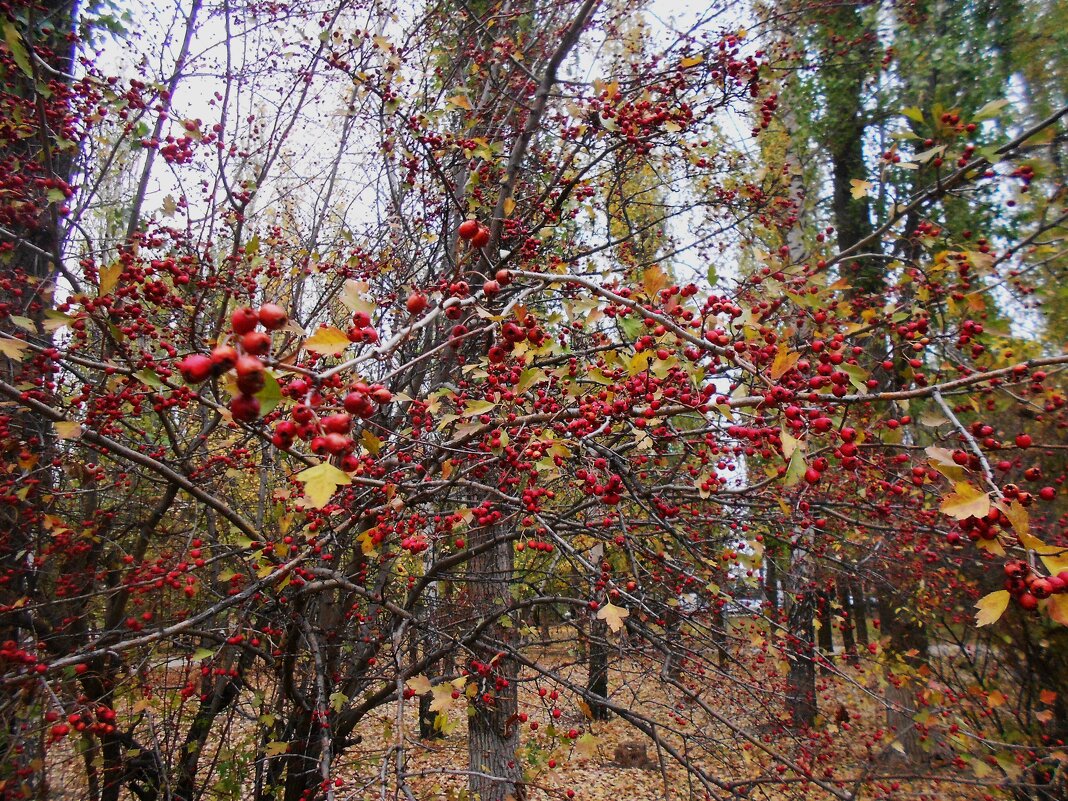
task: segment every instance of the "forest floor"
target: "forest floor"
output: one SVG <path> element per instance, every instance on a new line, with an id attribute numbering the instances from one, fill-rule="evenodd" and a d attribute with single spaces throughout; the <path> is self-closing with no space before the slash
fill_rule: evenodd
<path id="1" fill-rule="evenodd" d="M 554 699 L 550 683 L 527 669 L 519 683 L 520 708 L 529 718 L 519 725 L 522 741 L 518 756 L 527 775 L 527 801 L 567 800 L 569 789 L 578 801 L 691 801 L 708 798 L 747 798 L 774 801 L 845 798 L 858 800 L 975 801 L 990 797 L 968 768 L 963 771 L 935 758 L 921 769 L 903 762 L 886 727 L 883 673 L 872 663 L 849 664 L 841 655 L 818 681 L 820 715 L 814 730 L 800 736 L 786 728 L 786 706 L 782 691 L 785 663 L 760 648 L 768 627 L 743 619 L 732 621 L 732 648 L 721 667 L 718 652 L 684 662 L 675 677 L 665 671 L 661 655 L 632 646 L 610 653 L 609 698 L 613 705 L 653 723 L 660 745 L 618 714 L 605 721 L 592 720 L 579 695 L 561 690 Z M 465 699 L 461 696 L 446 713 L 448 734 L 441 739 L 418 740 L 417 703 L 405 702 L 402 722 L 395 704 L 380 708 L 357 727 L 361 742 L 342 753 L 333 772 L 345 781 L 336 794 L 337 801 L 403 801 L 405 794 L 396 790 L 396 745 L 403 743 L 411 794 L 416 800 L 465 801 L 467 762 Z M 209 791 L 203 798 L 250 798 L 253 770 L 248 758 L 252 743 L 242 732 L 259 713 L 250 706 L 220 732 L 220 748 L 209 745 L 201 762 L 215 768 L 216 793 Z M 553 630 L 549 645 L 530 649 L 530 660 L 572 686 L 584 687 L 587 673 L 572 630 Z M 50 798 L 62 801 L 86 798 L 80 758 L 57 747 L 49 754 Z M 645 767 L 621 767 L 615 759 L 618 745 L 633 742 L 649 756 Z M 673 749 L 698 771 L 686 771 L 668 752 Z"/>

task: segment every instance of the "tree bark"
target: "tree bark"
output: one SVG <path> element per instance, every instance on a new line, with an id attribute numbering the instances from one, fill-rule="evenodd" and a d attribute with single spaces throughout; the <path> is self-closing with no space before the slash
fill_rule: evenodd
<path id="1" fill-rule="evenodd" d="M 795 728 L 810 728 L 814 723 L 817 716 L 814 619 L 817 612 L 817 593 L 813 584 L 811 558 L 804 547 L 812 532 L 808 532 L 802 541 L 795 545 L 791 555 L 791 567 L 792 599 L 788 614 L 787 658 L 789 665 L 787 680 L 786 697 L 791 724 Z"/>
<path id="2" fill-rule="evenodd" d="M 474 647 L 475 660 L 484 665 L 493 665 L 490 674 L 480 680 L 479 692 L 473 700 L 474 714 L 468 718 L 469 791 L 474 801 L 521 801 L 525 796 L 522 772 L 515 754 L 519 744 L 517 682 L 519 666 L 515 659 L 508 656 L 504 649 L 514 640 L 513 629 L 494 622 L 486 626 L 480 643 Z M 514 568 L 514 553 L 511 541 L 505 541 L 475 555 L 469 563 L 468 594 L 473 609 L 495 615 L 511 604 L 510 585 Z M 491 539 L 499 532 L 489 527 L 474 531 L 474 546 Z M 493 647 L 497 643 L 504 647 Z"/>
<path id="3" fill-rule="evenodd" d="M 586 688 L 593 695 L 599 698 L 607 698 L 608 692 L 608 644 L 607 640 L 608 630 L 607 625 L 604 621 L 595 619 L 591 620 L 588 659 L 588 678 Z M 594 720 L 608 720 L 611 716 L 608 708 L 603 704 L 591 699 L 589 704 Z"/>
<path id="4" fill-rule="evenodd" d="M 818 594 L 819 616 L 820 627 L 818 633 L 818 643 L 822 658 L 821 667 L 821 672 L 829 672 L 834 662 L 834 648 L 832 602 L 832 597 L 829 590 L 824 590 Z"/>

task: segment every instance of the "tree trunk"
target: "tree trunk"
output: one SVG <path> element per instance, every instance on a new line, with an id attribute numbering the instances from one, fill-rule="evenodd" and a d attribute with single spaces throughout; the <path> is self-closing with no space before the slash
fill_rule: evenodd
<path id="1" fill-rule="evenodd" d="M 486 626 L 480 643 L 473 648 L 477 662 L 494 665 L 492 672 L 480 682 L 480 691 L 473 701 L 474 714 L 468 718 L 469 790 L 474 801 L 521 801 L 525 796 L 521 769 L 515 754 L 519 744 L 517 688 L 518 662 L 492 643 L 507 646 L 514 638 L 514 630 L 494 622 Z M 510 587 L 514 566 L 514 555 L 511 541 L 506 541 L 475 555 L 469 563 L 468 595 L 473 609 L 496 615 L 511 603 Z M 493 538 L 499 532 L 492 528 L 476 529 L 474 546 Z"/>
<path id="2" fill-rule="evenodd" d="M 779 581 L 777 564 L 774 559 L 765 554 L 765 559 L 764 563 L 765 567 L 764 592 L 766 600 L 771 606 L 771 610 L 774 614 L 779 610 L 780 604 L 778 583 Z"/>
<path id="3" fill-rule="evenodd" d="M 896 662 L 886 662 L 885 671 L 888 682 L 886 693 L 887 710 L 886 715 L 887 724 L 903 748 L 904 756 L 911 761 L 923 759 L 924 755 L 914 719 L 917 688 L 916 671 L 926 657 L 928 644 L 926 631 L 900 606 L 908 601 L 908 595 L 904 593 L 879 593 L 878 599 L 881 631 L 889 638 L 889 657 L 896 657 Z"/>
<path id="4" fill-rule="evenodd" d="M 791 567 L 792 599 L 788 614 L 787 660 L 789 664 L 786 693 L 787 704 L 792 727 L 800 729 L 810 727 L 814 724 L 817 713 L 816 688 L 816 673 L 814 656 L 815 636 L 814 618 L 817 613 L 818 596 L 811 574 L 811 558 L 804 547 L 813 533 L 809 530 L 791 552 Z"/>
<path id="5" fill-rule="evenodd" d="M 840 575 L 836 581 L 836 590 L 838 601 L 842 610 L 842 633 L 843 647 L 848 663 L 854 666 L 859 664 L 856 641 L 854 631 L 854 619 L 853 604 L 850 596 L 847 579 Z"/>
<path id="6" fill-rule="evenodd" d="M 607 624 L 603 621 L 595 618 L 591 620 L 588 659 L 588 678 L 586 688 L 591 694 L 600 698 L 607 698 L 608 692 L 608 644 L 607 639 L 608 631 Z M 610 716 L 610 711 L 605 705 L 590 699 L 589 704 L 594 720 L 608 720 Z"/>
<path id="7" fill-rule="evenodd" d="M 832 597 L 828 589 L 818 594 L 820 628 L 818 632 L 818 643 L 822 658 L 821 667 L 821 672 L 830 672 L 834 662 L 834 645 L 833 628 Z"/>

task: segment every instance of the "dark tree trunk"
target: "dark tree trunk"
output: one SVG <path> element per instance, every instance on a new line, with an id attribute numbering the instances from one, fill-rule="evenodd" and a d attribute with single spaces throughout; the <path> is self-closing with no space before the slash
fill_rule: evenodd
<path id="1" fill-rule="evenodd" d="M 778 569 L 776 562 L 765 554 L 765 563 L 764 592 L 766 600 L 771 606 L 773 612 L 777 612 L 780 606 L 778 582 L 779 582 Z"/>
<path id="2" fill-rule="evenodd" d="M 830 592 L 825 590 L 818 595 L 820 627 L 818 633 L 818 643 L 822 659 L 821 672 L 829 672 L 834 662 L 834 645 L 833 628 L 832 597 Z"/>
<path id="3" fill-rule="evenodd" d="M 812 535 L 809 530 L 791 552 L 791 581 L 792 598 L 788 613 L 787 659 L 789 664 L 787 680 L 786 699 L 792 727 L 800 729 L 810 727 L 814 724 L 817 713 L 814 618 L 818 612 L 818 593 L 812 577 L 812 559 L 806 548 Z"/>
<path id="4" fill-rule="evenodd" d="M 904 756 L 911 760 L 921 760 L 924 756 L 914 719 L 916 695 L 919 688 L 915 672 L 927 656 L 928 641 L 925 629 L 901 607 L 909 600 L 905 593 L 879 592 L 878 599 L 881 632 L 889 638 L 889 656 L 896 657 L 898 664 L 887 664 L 886 676 L 888 681 L 886 694 L 887 708 L 887 724 L 899 743 L 903 746 Z"/>
<path id="5" fill-rule="evenodd" d="M 728 649 L 729 637 L 729 621 L 723 606 L 713 605 L 711 625 L 713 638 L 717 651 L 719 668 L 726 670 L 730 663 L 730 654 Z"/>
<path id="6" fill-rule="evenodd" d="M 589 671 L 586 689 L 594 696 L 598 698 L 608 698 L 608 630 L 607 625 L 604 621 L 592 619 L 590 629 L 590 638 L 588 662 Z M 611 711 L 604 705 L 591 698 L 589 704 L 592 715 L 595 720 L 609 720 Z"/>
<path id="7" fill-rule="evenodd" d="M 787 657 L 789 665 L 786 696 L 792 727 L 797 728 L 807 728 L 814 724 L 817 712 L 816 695 L 816 674 L 814 656 L 814 641 L 815 634 L 813 622 L 816 611 L 817 594 L 810 590 L 798 592 L 792 603 L 788 615 L 788 630 Z"/>
<path id="8" fill-rule="evenodd" d="M 519 743 L 517 688 L 518 663 L 504 652 L 514 638 L 514 629 L 490 622 L 485 628 L 481 644 L 474 648 L 476 661 L 495 666 L 490 676 L 482 681 L 479 694 L 473 701 L 474 714 L 468 718 L 469 790 L 475 801 L 504 801 L 509 798 L 521 801 L 525 796 L 522 773 L 516 754 Z M 514 568 L 514 556 L 511 541 L 505 541 L 474 556 L 469 563 L 468 596 L 473 608 L 486 615 L 497 614 L 511 604 L 510 585 Z M 500 532 L 492 527 L 475 531 L 474 546 L 491 539 Z"/>

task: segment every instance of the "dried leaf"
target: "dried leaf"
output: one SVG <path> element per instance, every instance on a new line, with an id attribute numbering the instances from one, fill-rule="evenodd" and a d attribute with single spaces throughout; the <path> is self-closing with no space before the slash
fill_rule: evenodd
<path id="1" fill-rule="evenodd" d="M 852 199 L 859 199 L 869 195 L 873 187 L 873 183 L 859 179 L 850 179 L 851 191 Z"/>
<path id="2" fill-rule="evenodd" d="M 597 618 L 606 622 L 610 630 L 614 633 L 622 630 L 625 626 L 623 621 L 630 615 L 629 610 L 615 605 L 610 602 L 608 602 L 597 611 Z"/>

